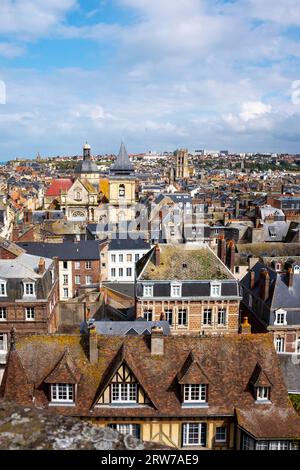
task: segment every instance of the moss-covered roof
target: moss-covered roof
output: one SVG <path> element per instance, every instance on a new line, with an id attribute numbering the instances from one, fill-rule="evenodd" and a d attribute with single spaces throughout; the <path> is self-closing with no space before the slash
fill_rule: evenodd
<path id="1" fill-rule="evenodd" d="M 149 280 L 170 280 L 174 279 L 187 280 L 232 279 L 232 276 L 219 259 L 211 250 L 204 246 L 200 247 L 184 245 L 167 245 L 169 246 L 160 245 L 160 265 L 156 266 L 154 262 L 154 249 L 149 261 L 140 279 Z"/>

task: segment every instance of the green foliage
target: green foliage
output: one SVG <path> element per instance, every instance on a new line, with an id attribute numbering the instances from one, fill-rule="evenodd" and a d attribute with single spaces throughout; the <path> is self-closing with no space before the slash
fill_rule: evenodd
<path id="1" fill-rule="evenodd" d="M 290 395 L 289 396 L 291 401 L 296 411 L 300 414 L 300 395 L 296 394 L 292 394 Z"/>

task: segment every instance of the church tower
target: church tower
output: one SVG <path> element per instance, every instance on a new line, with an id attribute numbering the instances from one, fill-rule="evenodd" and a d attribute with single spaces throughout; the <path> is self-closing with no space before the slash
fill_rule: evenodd
<path id="1" fill-rule="evenodd" d="M 136 180 L 135 180 L 134 169 L 129 159 L 124 143 L 122 141 L 119 152 L 116 160 L 109 170 L 109 202 L 112 207 L 110 218 L 110 222 L 117 223 L 124 221 L 131 221 L 134 217 L 135 193 Z"/>
<path id="2" fill-rule="evenodd" d="M 86 142 L 83 147 L 83 160 L 79 162 L 75 170 L 75 177 L 81 179 L 88 180 L 98 191 L 99 187 L 99 183 L 100 175 L 98 168 L 96 164 L 91 157 L 91 146 Z"/>
<path id="3" fill-rule="evenodd" d="M 184 179 L 189 177 L 188 156 L 188 150 L 186 149 L 181 149 L 176 151 L 176 179 Z"/>

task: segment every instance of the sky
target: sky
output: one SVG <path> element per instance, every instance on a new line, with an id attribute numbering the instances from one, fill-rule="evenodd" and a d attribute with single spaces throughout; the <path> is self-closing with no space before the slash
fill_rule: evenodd
<path id="1" fill-rule="evenodd" d="M 84 141 L 91 143 L 93 154 L 117 153 L 121 140 L 125 141 L 129 153 L 148 151 L 171 151 L 179 147 L 186 147 L 191 151 L 198 149 L 228 149 L 235 152 L 300 152 L 300 0 L 0 0 L 0 161 L 18 157 L 34 157 L 38 152 L 43 156 L 81 154 Z"/>

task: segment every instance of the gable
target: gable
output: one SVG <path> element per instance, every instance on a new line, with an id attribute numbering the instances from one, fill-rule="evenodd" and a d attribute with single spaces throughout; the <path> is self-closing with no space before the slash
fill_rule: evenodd
<path id="1" fill-rule="evenodd" d="M 196 384 L 209 384 L 210 381 L 207 375 L 201 366 L 198 361 L 195 360 L 193 355 L 194 354 L 190 353 L 185 362 L 181 370 L 177 375 L 178 379 L 178 383 L 181 385 Z"/>
<path id="2" fill-rule="evenodd" d="M 65 351 L 53 369 L 42 382 L 50 384 L 57 383 L 64 383 L 75 384 L 80 381 L 81 375 L 76 366 L 68 350 Z"/>

